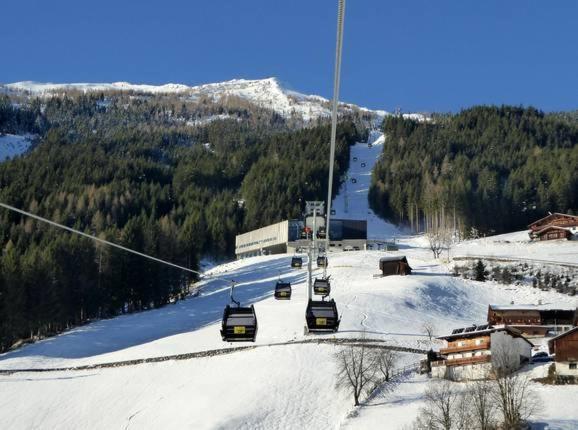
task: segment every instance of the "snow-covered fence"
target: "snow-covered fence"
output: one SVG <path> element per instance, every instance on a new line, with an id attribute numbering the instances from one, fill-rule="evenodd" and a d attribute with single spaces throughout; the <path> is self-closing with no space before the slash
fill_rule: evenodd
<path id="1" fill-rule="evenodd" d="M 235 353 L 263 347 L 268 347 L 315 344 L 351 345 L 354 347 L 379 348 L 402 352 L 421 354 L 427 354 L 427 350 L 386 344 L 385 340 L 379 339 L 349 338 L 322 338 L 318 339 L 312 339 L 256 345 L 223 348 L 180 354 L 121 361 L 78 366 L 54 368 L 42 368 L 0 369 L 0 374 L 7 374 L 27 372 L 39 373 L 44 372 L 79 371 L 129 366 L 150 363 L 155 363 L 173 360 L 182 360 L 211 357 L 216 356 Z"/>
<path id="2" fill-rule="evenodd" d="M 451 259 L 455 261 L 483 260 L 499 262 L 522 262 L 542 264 L 553 265 L 570 268 L 578 268 L 578 263 L 563 262 L 552 260 L 548 260 L 534 259 L 522 257 L 491 256 L 477 255 L 468 255 L 466 256 L 455 256 Z"/>

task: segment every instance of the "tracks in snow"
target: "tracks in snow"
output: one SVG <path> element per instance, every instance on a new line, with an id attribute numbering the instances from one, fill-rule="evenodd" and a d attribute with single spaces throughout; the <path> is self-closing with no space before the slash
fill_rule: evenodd
<path id="1" fill-rule="evenodd" d="M 54 368 L 5 369 L 0 369 L 0 375 L 9 375 L 15 373 L 39 373 L 73 371 L 79 371 L 112 368 L 136 365 L 150 363 L 156 363 L 174 360 L 185 360 L 220 356 L 259 348 L 285 346 L 298 345 L 350 345 L 354 347 L 358 347 L 377 348 L 419 354 L 427 354 L 427 350 L 387 344 L 385 340 L 381 339 L 359 338 L 322 338 L 318 339 L 311 339 L 256 345 L 243 346 L 208 350 L 182 354 L 146 358 L 86 365 Z"/>

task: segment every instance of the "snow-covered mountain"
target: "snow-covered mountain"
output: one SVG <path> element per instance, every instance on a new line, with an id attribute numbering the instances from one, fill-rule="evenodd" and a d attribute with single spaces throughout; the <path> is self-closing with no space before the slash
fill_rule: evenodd
<path id="1" fill-rule="evenodd" d="M 284 88 L 276 78 L 267 78 L 255 80 L 239 79 L 196 86 L 189 86 L 181 84 L 148 85 L 123 82 L 107 83 L 65 83 L 61 84 L 26 81 L 0 85 L 0 92 L 17 93 L 23 93 L 35 96 L 48 97 L 71 91 L 91 92 L 114 91 L 123 91 L 150 94 L 177 94 L 194 99 L 204 96 L 217 100 L 231 96 L 242 98 L 261 107 L 271 109 L 285 117 L 297 116 L 307 121 L 330 116 L 330 100 L 317 95 L 307 95 Z M 351 104 L 341 103 L 341 109 L 348 110 L 356 109 L 373 115 L 377 122 L 389 113 L 382 110 L 371 110 Z M 413 118 L 424 119 L 422 114 L 407 114 Z"/>

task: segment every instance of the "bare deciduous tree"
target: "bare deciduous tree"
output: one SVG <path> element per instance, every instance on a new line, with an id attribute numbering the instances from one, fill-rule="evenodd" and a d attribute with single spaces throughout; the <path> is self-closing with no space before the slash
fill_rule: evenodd
<path id="1" fill-rule="evenodd" d="M 431 381 L 425 393 L 425 405 L 420 411 L 415 427 L 419 429 L 429 429 L 436 430 L 440 429 L 447 430 L 451 430 L 457 427 L 459 402 L 460 400 L 460 393 L 449 380 Z"/>
<path id="2" fill-rule="evenodd" d="M 374 357 L 370 350 L 364 346 L 349 345 L 340 349 L 335 356 L 337 364 L 337 386 L 345 388 L 352 392 L 355 406 L 358 406 L 362 394 L 373 388 L 376 382 L 377 368 L 374 362 Z"/>
<path id="3" fill-rule="evenodd" d="M 513 429 L 517 429 L 521 427 L 525 421 L 540 410 L 540 402 L 536 391 L 532 388 L 531 381 L 525 376 L 518 373 L 515 373 L 519 366 L 519 358 L 513 342 L 498 344 L 492 352 L 492 359 L 494 378 L 494 389 L 492 393 L 493 400 L 502 417 L 504 428 Z"/>
<path id="4" fill-rule="evenodd" d="M 494 401 L 498 410 L 502 416 L 503 424 L 503 428 L 514 429 L 521 428 L 524 422 L 533 415 L 539 411 L 540 405 L 539 400 L 535 391 L 532 387 L 530 381 L 526 376 L 518 374 L 511 374 L 495 378 L 495 388 L 493 392 Z"/>
<path id="5" fill-rule="evenodd" d="M 447 228 L 441 228 L 441 227 L 434 230 L 430 230 L 426 235 L 429 245 L 430 249 L 434 255 L 435 260 L 439 257 L 444 249 L 447 249 L 449 257 L 449 250 L 451 246 L 452 242 L 452 231 Z"/>
<path id="6" fill-rule="evenodd" d="M 371 351 L 372 359 L 374 364 L 377 369 L 380 380 L 379 383 L 390 382 L 391 380 L 397 364 L 399 360 L 399 354 L 394 351 L 380 348 L 376 348 Z"/>
<path id="7" fill-rule="evenodd" d="M 467 398 L 471 408 L 471 416 L 475 428 L 479 430 L 492 430 L 496 428 L 496 405 L 493 399 L 492 394 L 493 387 L 491 382 L 485 381 L 476 381 L 469 384 Z"/>
<path id="8" fill-rule="evenodd" d="M 428 337 L 430 344 L 430 346 L 432 342 L 434 337 L 435 327 L 434 323 L 431 321 L 425 321 L 422 326 L 422 329 L 424 332 Z"/>

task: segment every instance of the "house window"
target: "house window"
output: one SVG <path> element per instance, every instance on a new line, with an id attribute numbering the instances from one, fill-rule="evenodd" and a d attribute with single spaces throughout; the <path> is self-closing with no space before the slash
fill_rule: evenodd
<path id="1" fill-rule="evenodd" d="M 575 362 L 571 362 L 573 363 L 569 363 L 569 369 L 574 370 L 578 369 L 577 368 L 577 363 Z"/>

